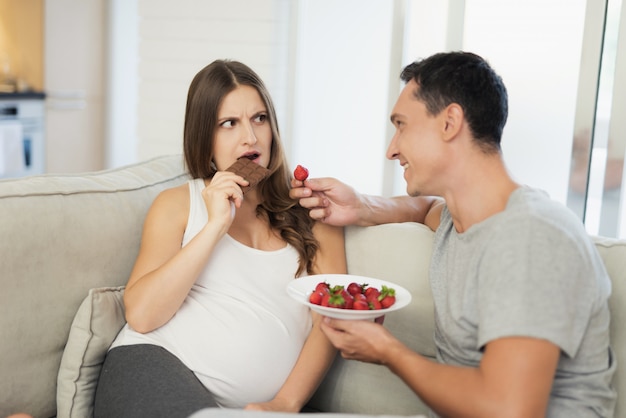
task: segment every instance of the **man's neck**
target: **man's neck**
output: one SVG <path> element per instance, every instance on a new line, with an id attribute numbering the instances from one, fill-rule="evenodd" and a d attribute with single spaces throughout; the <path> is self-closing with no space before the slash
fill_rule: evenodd
<path id="1" fill-rule="evenodd" d="M 473 225 L 481 222 L 505 209 L 510 196 L 520 185 L 514 181 L 508 172 L 500 155 L 477 159 L 473 164 L 480 164 L 472 169 L 472 163 L 465 166 L 462 172 L 458 171 L 457 181 L 453 183 L 444 197 L 449 210 L 452 216 L 455 228 L 460 233 L 464 232 Z"/>

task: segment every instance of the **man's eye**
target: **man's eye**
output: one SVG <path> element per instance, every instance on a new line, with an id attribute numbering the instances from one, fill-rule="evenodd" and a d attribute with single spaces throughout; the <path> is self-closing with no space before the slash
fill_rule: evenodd
<path id="1" fill-rule="evenodd" d="M 230 128 L 234 126 L 234 121 L 231 120 L 227 120 L 223 122 L 219 125 L 225 128 Z"/>

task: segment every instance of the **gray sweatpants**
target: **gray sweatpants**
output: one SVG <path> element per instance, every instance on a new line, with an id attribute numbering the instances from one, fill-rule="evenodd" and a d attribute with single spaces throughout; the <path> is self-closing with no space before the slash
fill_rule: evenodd
<path id="1" fill-rule="evenodd" d="M 161 347 L 153 345 L 142 344 L 117 347 L 108 352 L 104 362 L 96 391 L 94 413 L 94 418 L 185 418 L 203 408 L 218 406 L 212 395 L 197 378 L 178 358 Z"/>

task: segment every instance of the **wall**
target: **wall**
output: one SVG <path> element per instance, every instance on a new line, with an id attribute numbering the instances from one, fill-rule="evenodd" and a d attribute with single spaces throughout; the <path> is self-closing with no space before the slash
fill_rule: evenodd
<path id="1" fill-rule="evenodd" d="M 106 74 L 105 55 L 107 10 L 106 6 L 107 0 L 46 0 L 44 4 L 45 23 L 44 28 L 45 37 L 44 56 L 45 64 L 44 75 L 46 98 L 46 113 L 47 171 L 55 173 L 62 172 L 78 172 L 98 170 L 104 168 L 104 133 L 107 128 L 105 124 L 105 92 Z"/>
<path id="2" fill-rule="evenodd" d="M 392 45 L 395 2 L 391 1 L 333 0 L 301 0 L 297 23 L 298 29 L 295 72 L 296 76 L 293 139 L 293 152 L 289 157 L 293 165 L 298 163 L 308 166 L 312 176 L 332 176 L 340 178 L 364 193 L 381 194 L 384 186 L 385 151 L 389 137 L 387 130 L 391 106 L 389 90 L 391 85 L 399 89 L 400 62 L 393 59 L 395 47 L 401 49 L 401 44 Z M 398 97 L 393 91 L 393 102 Z"/>
<path id="3" fill-rule="evenodd" d="M 138 43 L 139 33 L 138 0 L 108 0 L 108 16 L 107 35 L 108 41 L 106 57 L 106 63 L 108 75 L 107 79 L 105 104 L 106 108 L 105 123 L 107 128 L 105 134 L 105 167 L 116 167 L 131 164 L 137 161 L 137 131 L 138 69 Z"/>
<path id="4" fill-rule="evenodd" d="M 384 152 L 389 138 L 388 131 L 390 69 L 393 65 L 393 85 L 399 89 L 400 61 L 391 63 L 394 10 L 404 1 L 378 2 L 315 0 L 207 1 L 201 2 L 182 0 L 177 2 L 138 0 L 139 30 L 138 51 L 139 59 L 137 109 L 137 158 L 142 159 L 161 154 L 182 152 L 182 136 L 186 95 L 190 81 L 199 70 L 214 59 L 225 58 L 237 59 L 251 66 L 265 81 L 275 101 L 282 135 L 290 162 L 306 164 L 313 173 L 340 176 L 364 192 L 382 193 L 384 177 L 380 174 L 385 168 Z M 350 16 L 350 25 L 346 25 L 346 16 Z M 401 42 L 395 46 L 401 52 Z M 353 168 L 346 173 L 345 167 Z"/>
<path id="5" fill-rule="evenodd" d="M 189 85 L 194 75 L 205 66 L 216 59 L 228 59 L 239 60 L 253 68 L 266 83 L 274 99 L 281 125 L 286 118 L 285 114 L 288 101 L 287 95 L 291 74 L 288 70 L 288 50 L 290 46 L 289 19 L 291 4 L 290 0 L 231 0 L 227 2 L 220 0 L 207 0 L 200 2 L 192 0 L 138 0 L 139 28 L 139 78 L 137 131 L 138 141 L 138 158 L 143 159 L 162 154 L 182 153 L 182 137 L 186 96 Z"/>

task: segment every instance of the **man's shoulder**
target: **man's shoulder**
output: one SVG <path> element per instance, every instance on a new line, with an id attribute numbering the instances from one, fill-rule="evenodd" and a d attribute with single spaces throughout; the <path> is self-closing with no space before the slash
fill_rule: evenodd
<path id="1" fill-rule="evenodd" d="M 578 218 L 572 210 L 562 203 L 551 198 L 548 193 L 543 190 L 524 186 L 519 188 L 511 197 L 507 206 L 505 212 L 510 218 L 532 223 L 548 225 L 573 227 L 583 229 L 582 221 Z"/>

